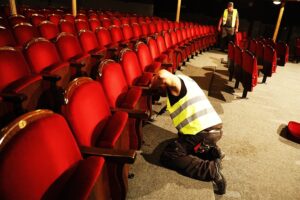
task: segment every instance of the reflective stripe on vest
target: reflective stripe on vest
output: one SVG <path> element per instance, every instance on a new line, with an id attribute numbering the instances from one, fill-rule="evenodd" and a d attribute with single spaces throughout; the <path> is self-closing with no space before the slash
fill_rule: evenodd
<path id="1" fill-rule="evenodd" d="M 167 108 L 173 121 L 174 126 L 183 134 L 190 134 L 194 135 L 203 130 L 210 127 L 221 123 L 221 120 L 210 103 L 201 89 L 193 80 L 186 76 L 178 75 L 183 81 L 187 89 L 187 94 L 172 106 L 170 104 L 169 98 L 167 98 Z"/>
<path id="2" fill-rule="evenodd" d="M 235 24 L 237 16 L 237 9 L 233 9 L 232 20 L 232 22 L 231 27 L 235 27 Z M 226 24 L 228 13 L 228 9 L 225 9 L 223 15 L 223 25 L 227 25 Z"/>

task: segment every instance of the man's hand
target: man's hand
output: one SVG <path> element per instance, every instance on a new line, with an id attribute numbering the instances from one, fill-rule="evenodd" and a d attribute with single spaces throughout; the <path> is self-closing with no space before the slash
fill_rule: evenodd
<path id="1" fill-rule="evenodd" d="M 238 28 L 235 28 L 235 32 L 238 32 Z"/>
<path id="2" fill-rule="evenodd" d="M 221 28 L 222 27 L 218 26 L 218 32 L 221 32 Z"/>

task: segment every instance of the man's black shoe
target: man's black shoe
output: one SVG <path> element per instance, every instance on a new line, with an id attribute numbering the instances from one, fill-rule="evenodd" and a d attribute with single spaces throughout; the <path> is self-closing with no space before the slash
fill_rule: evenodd
<path id="1" fill-rule="evenodd" d="M 215 161 L 216 173 L 215 178 L 213 180 L 214 186 L 215 184 L 214 192 L 219 195 L 222 195 L 226 193 L 226 189 L 227 185 L 225 178 L 221 172 L 221 163 L 220 159 L 216 159 Z"/>

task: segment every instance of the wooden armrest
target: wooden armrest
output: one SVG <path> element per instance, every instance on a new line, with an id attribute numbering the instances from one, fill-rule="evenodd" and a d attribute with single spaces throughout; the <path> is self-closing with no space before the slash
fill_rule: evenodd
<path id="1" fill-rule="evenodd" d="M 92 147 L 80 146 L 80 149 L 81 153 L 87 156 L 102 156 L 108 161 L 119 163 L 127 163 L 131 164 L 135 162 L 136 156 L 137 155 L 135 150 L 121 150 L 102 148 L 96 147 Z"/>
<path id="2" fill-rule="evenodd" d="M 51 82 L 51 83 L 55 83 L 61 79 L 61 76 L 53 74 L 51 74 L 43 73 L 42 76 L 43 80 L 45 80 Z"/>
<path id="3" fill-rule="evenodd" d="M 263 66 L 261 65 L 257 65 L 258 70 L 264 69 L 263 68 Z"/>
<path id="4" fill-rule="evenodd" d="M 27 96 L 25 94 L 19 93 L 12 93 L 14 92 L 8 93 L 2 93 L 1 91 L 0 95 L 4 101 L 20 104 L 21 103 L 27 99 Z"/>
<path id="5" fill-rule="evenodd" d="M 134 118 L 144 119 L 148 119 L 149 115 L 150 114 L 146 112 L 148 111 L 138 110 L 131 109 L 121 108 L 115 108 L 110 110 L 112 111 L 110 112 L 115 112 L 120 111 L 128 113 L 129 117 Z"/>

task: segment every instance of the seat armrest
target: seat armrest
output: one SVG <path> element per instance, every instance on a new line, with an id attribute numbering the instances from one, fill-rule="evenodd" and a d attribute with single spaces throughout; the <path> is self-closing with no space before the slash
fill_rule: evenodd
<path id="1" fill-rule="evenodd" d="M 2 93 L 1 91 L 0 95 L 4 101 L 11 102 L 15 104 L 19 104 L 26 100 L 27 98 L 28 97 L 24 94 L 20 93 Z"/>
<path id="2" fill-rule="evenodd" d="M 43 73 L 42 76 L 43 80 L 45 80 L 51 82 L 51 83 L 55 83 L 61 79 L 61 76 L 53 74 L 51 74 Z"/>
<path id="3" fill-rule="evenodd" d="M 130 164 L 134 163 L 135 160 L 137 155 L 135 150 L 121 150 L 102 148 L 96 147 L 92 147 L 80 146 L 80 152 L 86 156 L 102 156 L 107 160 L 112 162 L 121 163 L 126 163 Z"/>
<path id="4" fill-rule="evenodd" d="M 69 63 L 70 61 L 70 66 L 75 68 L 78 69 L 79 69 L 85 66 L 85 63 L 81 62 L 78 62 L 74 60 L 70 60 Z"/>
<path id="5" fill-rule="evenodd" d="M 128 113 L 129 117 L 134 118 L 144 119 L 148 119 L 149 117 L 149 113 L 146 112 L 148 111 L 138 110 L 131 109 L 121 108 L 114 108 L 110 110 L 112 111 L 110 112 L 115 112 L 120 111 Z"/>
<path id="6" fill-rule="evenodd" d="M 96 59 L 99 60 L 103 58 L 104 56 L 104 54 L 102 53 L 91 53 L 91 57 Z"/>
<path id="7" fill-rule="evenodd" d="M 166 68 L 171 67 L 174 65 L 171 63 L 162 63 L 162 66 Z"/>

